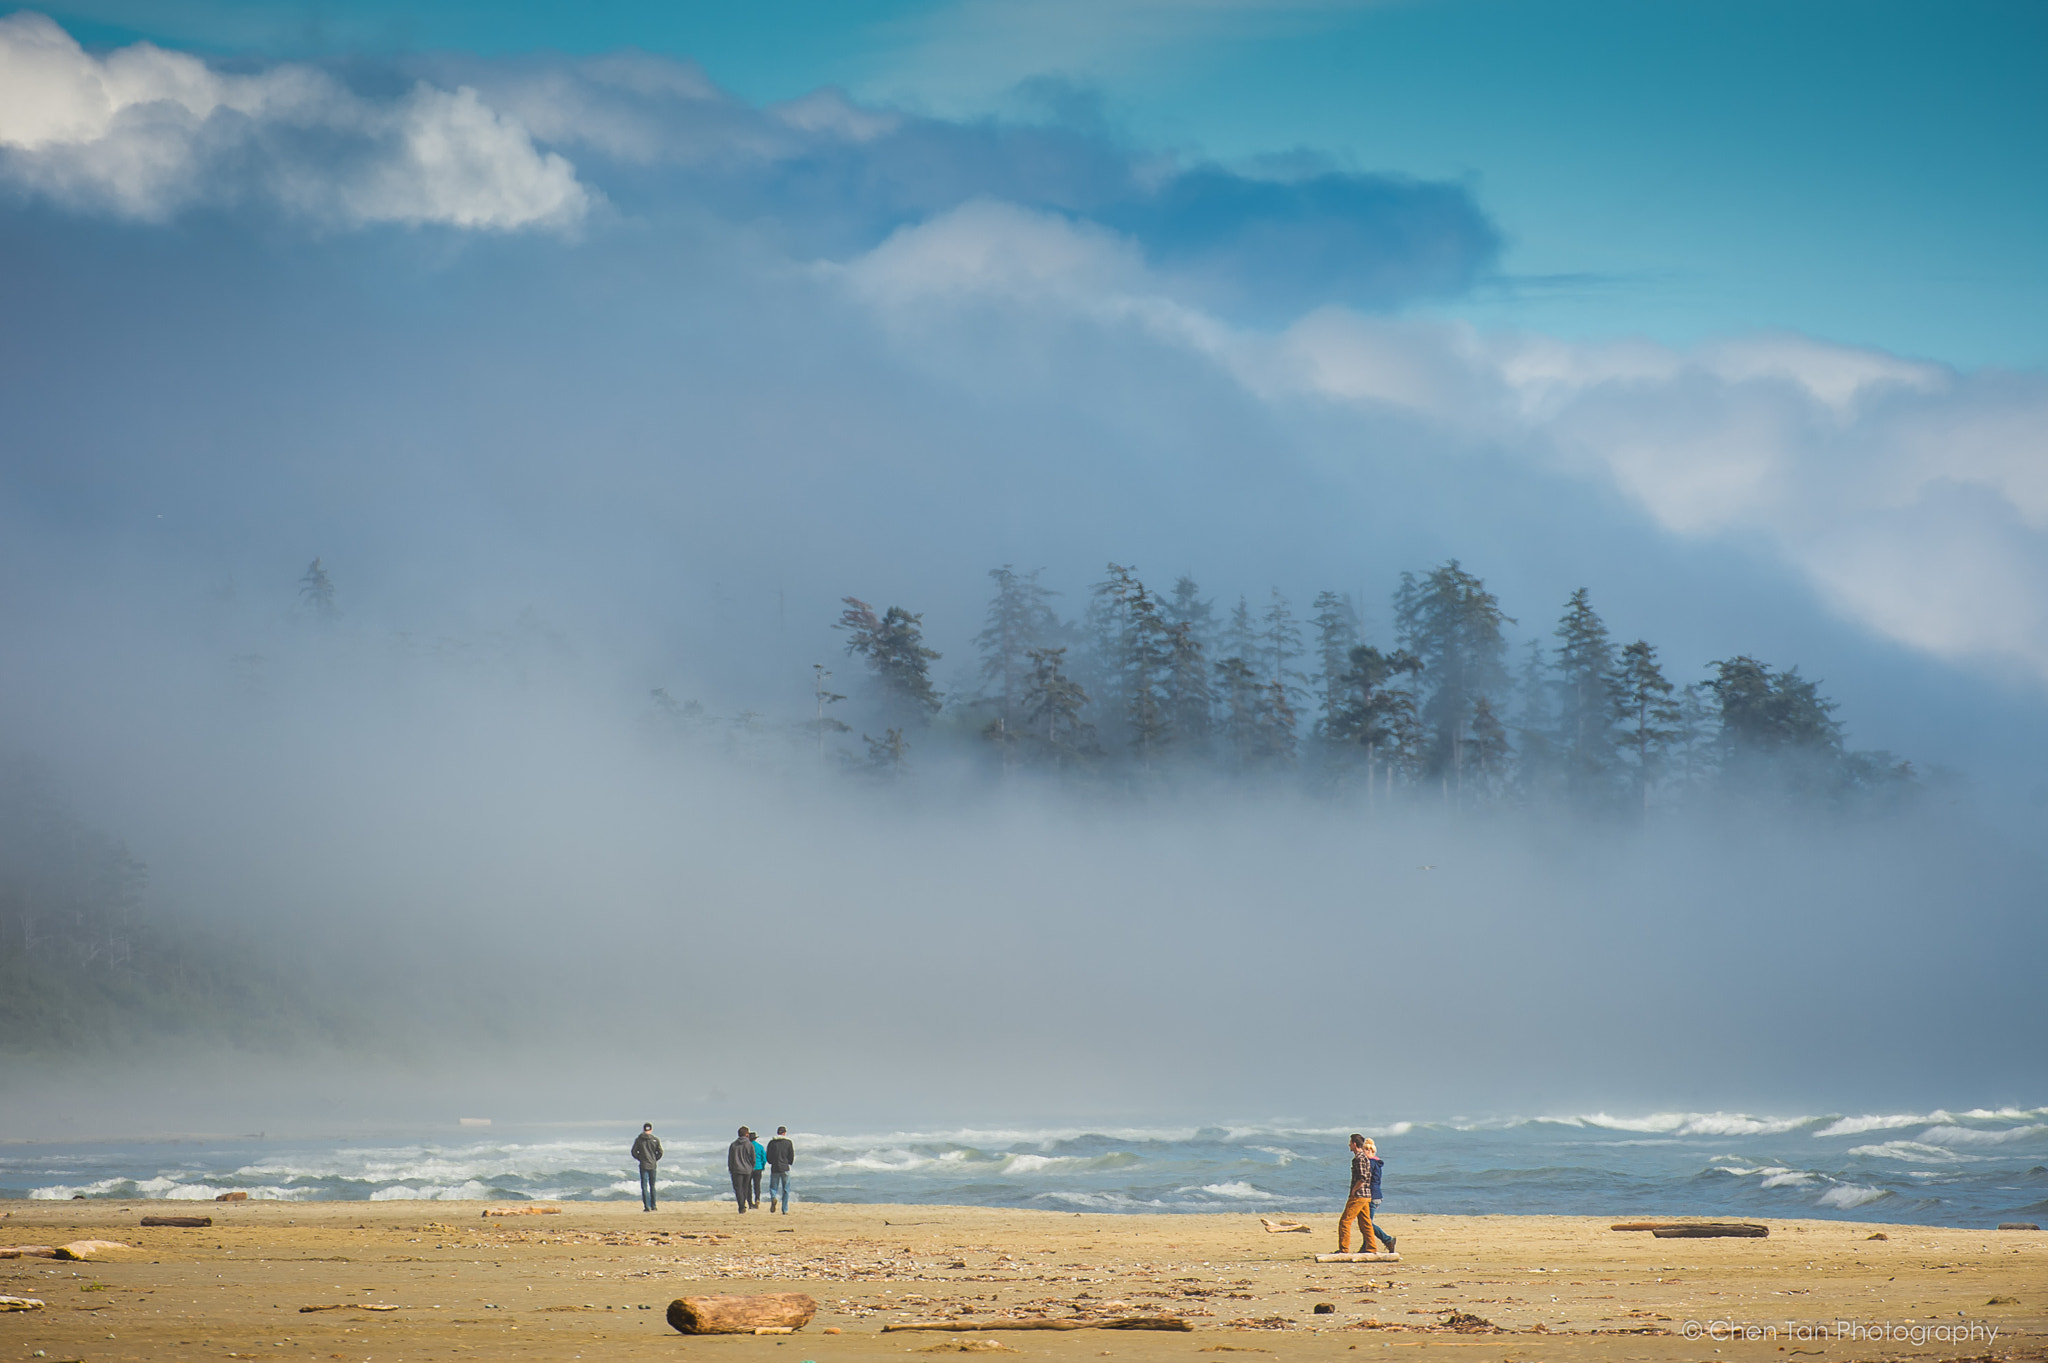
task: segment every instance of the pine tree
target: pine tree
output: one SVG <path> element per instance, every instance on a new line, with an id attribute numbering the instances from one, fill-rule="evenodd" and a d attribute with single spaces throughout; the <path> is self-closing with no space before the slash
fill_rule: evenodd
<path id="1" fill-rule="evenodd" d="M 1090 602 L 1084 619 L 1086 650 L 1081 660 L 1081 670 L 1096 713 L 1111 741 L 1120 740 L 1131 702 L 1126 687 L 1131 668 L 1131 603 L 1139 587 L 1133 567 L 1109 562 L 1106 578 L 1090 587 Z"/>
<path id="2" fill-rule="evenodd" d="M 1615 756 L 1612 738 L 1613 715 L 1608 687 L 1614 664 L 1613 648 L 1605 624 L 1591 606 L 1587 588 L 1574 591 L 1553 635 L 1557 640 L 1555 674 L 1559 706 L 1555 733 L 1556 751 L 1568 797 L 1583 807 L 1603 803 L 1610 791 Z"/>
<path id="3" fill-rule="evenodd" d="M 1350 650 L 1362 642 L 1360 621 L 1350 596 L 1323 591 L 1314 600 L 1315 613 L 1310 622 L 1316 632 L 1316 651 L 1319 663 L 1320 715 L 1313 731 L 1328 742 L 1331 719 L 1342 700 L 1343 679 L 1349 665 Z"/>
<path id="4" fill-rule="evenodd" d="M 1028 657 L 1032 668 L 1025 695 L 1024 716 L 1034 739 L 1041 743 L 1045 758 L 1056 768 L 1062 768 L 1093 755 L 1097 751 L 1094 728 L 1083 718 L 1090 699 L 1083 688 L 1064 673 L 1065 647 L 1045 647 L 1029 650 Z"/>
<path id="5" fill-rule="evenodd" d="M 837 627 L 847 632 L 846 652 L 866 659 L 884 711 L 923 725 L 940 709 L 941 697 L 929 679 L 929 664 L 942 656 L 922 643 L 921 616 L 892 605 L 880 619 L 868 603 L 848 596 Z"/>
<path id="6" fill-rule="evenodd" d="M 1475 773 L 1473 787 L 1482 800 L 1490 800 L 1499 790 L 1505 779 L 1512 750 L 1505 727 L 1497 716 L 1490 700 L 1483 694 L 1475 699 L 1469 729 L 1468 759 Z"/>
<path id="7" fill-rule="evenodd" d="M 1223 734 L 1234 763 L 1242 769 L 1256 763 L 1261 745 L 1260 718 L 1263 705 L 1260 680 L 1252 666 L 1243 657 L 1234 655 L 1217 662 L 1215 669 L 1219 699 L 1223 712 Z"/>
<path id="8" fill-rule="evenodd" d="M 1192 755 L 1205 751 L 1211 734 L 1214 704 L 1209 667 L 1201 639 L 1191 621 L 1181 620 L 1166 627 L 1167 659 L 1164 683 L 1167 714 L 1174 745 L 1181 752 Z"/>
<path id="9" fill-rule="evenodd" d="M 1462 783 L 1465 747 L 1474 700 L 1505 687 L 1503 623 L 1515 623 L 1501 611 L 1498 600 L 1454 558 L 1420 579 L 1404 572 L 1394 600 L 1398 641 L 1423 662 L 1426 694 L 1418 716 L 1429 737 L 1421 757 L 1424 774 L 1438 778 L 1446 789 Z"/>
<path id="10" fill-rule="evenodd" d="M 314 616 L 324 622 L 331 622 L 339 616 L 334 586 L 321 558 L 316 557 L 300 580 L 299 596 Z"/>
<path id="11" fill-rule="evenodd" d="M 1530 638 L 1515 685 L 1518 706 L 1512 727 L 1518 750 L 1513 779 L 1520 798 L 1528 804 L 1542 804 L 1555 797 L 1560 779 L 1554 740 L 1555 722 L 1554 691 L 1549 666 L 1540 642 Z"/>
<path id="12" fill-rule="evenodd" d="M 1258 627 L 1244 597 L 1240 596 L 1223 631 L 1215 651 L 1225 658 L 1235 657 L 1245 660 L 1248 665 L 1255 665 L 1260 655 L 1261 643 Z"/>
<path id="13" fill-rule="evenodd" d="M 1801 677 L 1796 667 L 1778 675 L 1769 666 L 1745 655 L 1712 663 L 1717 675 L 1705 684 L 1718 697 L 1721 721 L 1717 743 L 1723 773 L 1750 779 L 1772 774 L 1796 788 L 1814 789 L 1839 782 L 1842 751 L 1840 724 L 1831 717 L 1837 705 L 1819 695 L 1816 684 Z"/>
<path id="14" fill-rule="evenodd" d="M 1647 814 L 1652 786 L 1660 775 L 1672 745 L 1681 737 L 1682 711 L 1672 702 L 1673 684 L 1664 677 L 1656 659 L 1656 650 L 1645 641 L 1639 640 L 1625 646 L 1607 684 L 1613 716 L 1622 729 L 1621 748 L 1628 754 L 1640 809 Z"/>
<path id="15" fill-rule="evenodd" d="M 987 573 L 996 582 L 996 592 L 990 603 L 984 628 L 974 639 L 981 652 L 982 699 L 994 707 L 1002 730 L 1014 729 L 1019 723 L 1023 695 L 1030 668 L 1028 651 L 1053 642 L 1060 625 L 1049 601 L 1056 594 L 1038 584 L 1039 569 L 1020 575 L 1008 564 Z"/>
<path id="16" fill-rule="evenodd" d="M 1338 700 L 1325 726 L 1325 740 L 1342 750 L 1363 751 L 1368 792 L 1372 790 L 1376 767 L 1412 734 L 1414 727 L 1414 696 L 1398 683 L 1422 670 L 1421 661 L 1403 649 L 1387 655 L 1371 645 L 1355 645 L 1349 652 L 1337 685 Z"/>
<path id="17" fill-rule="evenodd" d="M 1162 615 L 1170 626 L 1187 625 L 1194 639 L 1206 654 L 1211 647 L 1216 627 L 1213 601 L 1201 599 L 1199 586 L 1191 576 L 1183 575 L 1175 581 L 1171 597 L 1162 604 Z"/>
<path id="18" fill-rule="evenodd" d="M 1172 663 L 1169 633 L 1149 592 L 1133 576 L 1126 612 L 1128 634 L 1122 650 L 1126 666 L 1122 688 L 1126 703 L 1125 726 L 1132 755 L 1141 766 L 1150 766 L 1173 740 L 1168 684 Z"/>
<path id="19" fill-rule="evenodd" d="M 877 739 L 863 733 L 862 737 L 867 749 L 866 769 L 871 773 L 892 781 L 900 778 L 905 769 L 910 746 L 901 728 L 887 728 L 883 738 Z"/>
<path id="20" fill-rule="evenodd" d="M 815 716 L 808 724 L 815 738 L 821 763 L 825 760 L 827 734 L 851 732 L 850 726 L 826 713 L 827 706 L 846 700 L 845 696 L 831 691 L 825 684 L 833 674 L 821 664 L 813 664 Z"/>

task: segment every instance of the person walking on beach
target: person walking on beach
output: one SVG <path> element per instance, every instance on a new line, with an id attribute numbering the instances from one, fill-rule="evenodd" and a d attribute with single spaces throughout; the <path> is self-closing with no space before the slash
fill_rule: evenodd
<path id="1" fill-rule="evenodd" d="M 1377 1157 L 1375 1144 L 1363 1135 L 1355 1133 L 1349 1138 L 1352 1161 L 1349 1194 L 1340 1220 L 1338 1253 L 1350 1253 L 1350 1234 L 1355 1221 L 1362 1233 L 1361 1251 L 1367 1253 L 1376 1252 L 1373 1210 L 1380 1191 L 1382 1161 Z M 1379 1238 L 1386 1244 L 1386 1252 L 1393 1252 L 1393 1241 L 1382 1234 Z"/>
<path id="2" fill-rule="evenodd" d="M 753 1161 L 750 1207 L 759 1209 L 763 1174 L 767 1162 L 765 1149 L 757 1134 L 749 1131 Z"/>
<path id="3" fill-rule="evenodd" d="M 789 1214 L 789 1172 L 794 1162 L 794 1151 L 785 1126 L 778 1126 L 777 1135 L 767 1144 L 766 1155 L 769 1171 L 768 1193 L 770 1213 L 775 1212 L 778 1189 L 780 1194 L 782 1214 Z"/>
<path id="4" fill-rule="evenodd" d="M 656 1167 L 663 1154 L 662 1146 L 650 1123 L 646 1123 L 631 1147 L 631 1155 L 639 1165 L 640 1187 L 644 1212 L 656 1211 Z"/>
<path id="5" fill-rule="evenodd" d="M 728 1169 L 738 1209 L 741 1214 L 748 1210 L 755 1165 L 751 1134 L 745 1126 L 739 1126 L 736 1140 L 728 1147 Z"/>

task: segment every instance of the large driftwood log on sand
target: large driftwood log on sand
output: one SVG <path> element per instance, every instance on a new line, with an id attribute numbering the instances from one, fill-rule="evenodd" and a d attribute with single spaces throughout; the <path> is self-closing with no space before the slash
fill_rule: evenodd
<path id="1" fill-rule="evenodd" d="M 490 1208 L 483 1211 L 480 1217 L 485 1218 L 525 1215 L 541 1215 L 560 1214 L 563 1210 L 557 1206 L 523 1206 Z"/>
<path id="2" fill-rule="evenodd" d="M 140 1221 L 141 1226 L 204 1228 L 213 1225 L 211 1216 L 143 1216 Z"/>
<path id="3" fill-rule="evenodd" d="M 1763 1238 L 1769 1236 L 1768 1227 L 1757 1223 L 1732 1223 L 1638 1221 L 1612 1224 L 1611 1230 L 1629 1232 L 1648 1231 L 1661 1238 L 1700 1238 L 1733 1237 Z"/>
<path id="4" fill-rule="evenodd" d="M 0 1246 L 0 1259 L 28 1257 L 57 1258 L 56 1247 L 44 1245 L 23 1245 L 19 1246 Z"/>
<path id="5" fill-rule="evenodd" d="M 1347 1262 L 1360 1263 L 1397 1263 L 1402 1261 L 1400 1253 L 1384 1252 L 1370 1253 L 1322 1253 L 1314 1256 L 1316 1262 L 1323 1263 Z"/>
<path id="6" fill-rule="evenodd" d="M 89 1239 L 69 1243 L 55 1247 L 53 1257 L 60 1260 L 84 1261 L 99 1251 L 110 1249 L 125 1249 L 130 1247 L 123 1243 L 105 1240 Z"/>
<path id="7" fill-rule="evenodd" d="M 671 1302 L 666 1312 L 669 1325 L 685 1334 L 748 1334 L 766 1331 L 780 1333 L 800 1329 L 813 1319 L 818 1305 L 812 1297 L 801 1293 L 701 1296 L 679 1298 Z"/>
<path id="8" fill-rule="evenodd" d="M 1079 1320 L 1036 1318 L 1002 1320 L 897 1322 L 883 1325 L 882 1332 L 911 1331 L 942 1331 L 991 1334 L 1017 1330 L 1046 1330 L 1065 1331 L 1087 1329 L 1107 1329 L 1191 1331 L 1195 1328 L 1191 1322 L 1177 1317 L 1161 1316 L 1133 1316 L 1098 1320 Z"/>

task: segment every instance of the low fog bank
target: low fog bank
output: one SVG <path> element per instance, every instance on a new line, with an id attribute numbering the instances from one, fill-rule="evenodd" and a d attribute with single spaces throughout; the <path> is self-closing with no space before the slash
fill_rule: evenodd
<path id="1" fill-rule="evenodd" d="M 10 842 L 12 894 L 26 864 L 49 885 L 90 882 L 124 847 L 138 872 L 132 895 L 77 969 L 148 985 L 108 987 L 97 1003 L 17 993 L 8 1032 L 0 1136 L 349 1128 L 367 1125 L 658 1116 L 712 1130 L 733 1110 L 802 1104 L 808 1123 L 881 1127 L 1251 1119 L 1656 1109 L 1813 1111 L 1869 1105 L 2033 1102 L 2048 1077 L 2037 963 L 2048 955 L 2043 859 L 1953 795 L 1858 810 L 1729 802 L 1686 818 L 1596 819 L 1504 808 L 1458 811 L 1414 792 L 1376 805 L 1263 779 L 1091 792 L 938 757 L 882 782 L 778 735 L 682 743 L 650 721 L 644 688 L 591 645 L 532 622 L 437 645 L 285 618 L 250 653 L 147 624 L 70 631 L 62 671 L 9 671 L 10 827 L 62 828 L 77 864 L 52 868 L 43 837 Z"/>

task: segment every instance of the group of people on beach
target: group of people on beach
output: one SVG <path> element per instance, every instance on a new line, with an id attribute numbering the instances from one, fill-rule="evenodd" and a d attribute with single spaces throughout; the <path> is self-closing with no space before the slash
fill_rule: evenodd
<path id="1" fill-rule="evenodd" d="M 764 1144 L 747 1126 L 739 1126 L 736 1138 L 728 1148 L 728 1169 L 739 1214 L 761 1206 L 763 1172 L 768 1174 L 768 1209 L 788 1213 L 790 1197 L 789 1174 L 796 1157 L 786 1127 L 778 1127 L 776 1135 Z M 1375 1210 L 1381 1198 L 1383 1162 L 1373 1139 L 1354 1132 L 1350 1137 L 1351 1165 L 1349 1191 L 1339 1226 L 1338 1253 L 1350 1253 L 1353 1226 L 1360 1230 L 1362 1253 L 1395 1252 L 1395 1237 L 1375 1225 Z M 646 1123 L 629 1152 L 639 1165 L 643 1211 L 656 1211 L 656 1169 L 664 1151 L 651 1123 Z"/>
<path id="2" fill-rule="evenodd" d="M 779 1196 L 781 1213 L 788 1214 L 790 1197 L 789 1173 L 795 1161 L 794 1147 L 785 1127 L 778 1126 L 776 1135 L 764 1144 L 753 1131 L 743 1125 L 728 1149 L 728 1168 L 739 1213 L 761 1206 L 763 1173 L 768 1175 L 769 1211 L 776 1211 Z M 656 1211 L 656 1170 L 664 1151 L 651 1123 L 646 1123 L 629 1151 L 638 1165 L 644 1212 Z"/>

